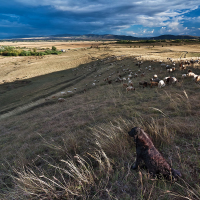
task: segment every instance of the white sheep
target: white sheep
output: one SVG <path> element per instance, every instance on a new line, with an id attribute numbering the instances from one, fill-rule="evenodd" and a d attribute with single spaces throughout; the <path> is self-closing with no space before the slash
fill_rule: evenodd
<path id="1" fill-rule="evenodd" d="M 138 74 L 136 73 L 135 72 L 134 77 L 138 77 Z"/>
<path id="2" fill-rule="evenodd" d="M 68 94 L 74 93 L 71 91 L 67 91 Z"/>
<path id="3" fill-rule="evenodd" d="M 190 72 L 186 75 L 189 77 L 194 77 L 195 75 L 195 73 L 191 72 Z"/>
<path id="4" fill-rule="evenodd" d="M 187 77 L 187 74 L 181 74 L 183 75 L 180 77 L 185 78 Z"/>
<path id="5" fill-rule="evenodd" d="M 154 76 L 153 74 L 153 79 L 155 79 L 159 77 L 155 74 Z"/>
<path id="6" fill-rule="evenodd" d="M 130 74 L 129 73 L 128 78 L 132 78 L 132 75 Z"/>
<path id="7" fill-rule="evenodd" d="M 200 82 L 200 76 L 198 75 L 195 79 L 196 84 L 198 82 Z"/>
<path id="8" fill-rule="evenodd" d="M 59 97 L 58 102 L 62 102 L 67 101 L 63 98 L 60 98 Z"/>
<path id="9" fill-rule="evenodd" d="M 162 80 L 160 80 L 158 84 L 159 89 L 160 88 L 165 87 L 165 82 Z"/>
<path id="10" fill-rule="evenodd" d="M 129 86 L 126 88 L 126 92 L 135 90 L 135 88 L 131 86 Z"/>
<path id="11" fill-rule="evenodd" d="M 198 76 L 198 75 L 195 74 L 193 78 L 194 82 Z"/>
<path id="12" fill-rule="evenodd" d="M 178 82 L 177 78 L 173 77 L 171 77 L 172 79 L 172 83 L 171 81 L 172 84 Z"/>
<path id="13" fill-rule="evenodd" d="M 163 79 L 166 84 L 167 79 L 171 77 L 168 77 L 170 76 L 166 77 Z"/>
<path id="14" fill-rule="evenodd" d="M 170 69 L 167 69 L 167 72 L 172 72 L 173 71 L 171 67 Z"/>

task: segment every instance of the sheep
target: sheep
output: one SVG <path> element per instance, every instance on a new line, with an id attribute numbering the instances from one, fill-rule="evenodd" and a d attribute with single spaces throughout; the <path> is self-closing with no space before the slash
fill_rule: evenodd
<path id="1" fill-rule="evenodd" d="M 132 78 L 132 75 L 130 74 L 129 73 L 128 78 Z"/>
<path id="2" fill-rule="evenodd" d="M 169 68 L 168 67 L 167 72 L 170 72 L 168 73 L 175 71 L 175 67 L 171 67 L 173 68 Z"/>
<path id="3" fill-rule="evenodd" d="M 166 84 L 167 79 L 171 77 L 169 75 L 167 78 L 166 76 L 163 80 Z"/>
<path id="4" fill-rule="evenodd" d="M 186 66 L 181 63 L 179 66 L 180 68 L 180 70 L 185 70 L 186 68 Z"/>
<path id="5" fill-rule="evenodd" d="M 161 79 L 155 78 L 156 79 L 152 78 L 151 77 L 150 81 L 157 82 L 161 81 L 159 80 Z"/>
<path id="6" fill-rule="evenodd" d="M 196 84 L 198 82 L 200 82 L 200 76 L 198 75 L 195 79 Z"/>
<path id="7" fill-rule="evenodd" d="M 155 74 L 154 76 L 153 74 L 153 79 L 155 79 L 159 77 Z"/>
<path id="8" fill-rule="evenodd" d="M 170 83 L 174 84 L 175 82 L 175 85 L 178 81 L 177 78 L 173 77 L 170 78 L 172 78 L 172 82 Z"/>
<path id="9" fill-rule="evenodd" d="M 71 91 L 67 91 L 68 94 L 74 93 Z"/>
<path id="10" fill-rule="evenodd" d="M 159 89 L 160 88 L 165 87 L 165 84 L 163 80 L 160 80 L 158 84 Z"/>
<path id="11" fill-rule="evenodd" d="M 150 84 L 152 89 L 152 86 L 158 86 L 158 82 L 151 81 Z"/>
<path id="12" fill-rule="evenodd" d="M 138 75 L 136 72 L 134 75 L 135 78 L 139 76 Z"/>
<path id="13" fill-rule="evenodd" d="M 166 69 L 171 69 L 172 67 L 170 65 L 166 65 Z"/>
<path id="14" fill-rule="evenodd" d="M 63 98 L 60 98 L 59 97 L 58 102 L 62 102 L 67 101 Z"/>
<path id="15" fill-rule="evenodd" d="M 194 82 L 195 80 L 197 79 L 195 78 L 199 76 L 195 74 L 193 78 Z"/>
<path id="16" fill-rule="evenodd" d="M 65 95 L 67 93 L 65 92 L 61 92 L 62 95 Z"/>
<path id="17" fill-rule="evenodd" d="M 187 74 L 181 74 L 183 75 L 180 77 L 185 78 L 187 77 Z"/>
<path id="18" fill-rule="evenodd" d="M 128 84 L 127 83 L 123 83 L 123 85 L 122 86 L 126 88 L 127 86 L 128 88 Z"/>
<path id="19" fill-rule="evenodd" d="M 130 86 L 126 88 L 126 92 L 130 91 L 134 91 L 136 89 L 134 87 Z"/>
<path id="20" fill-rule="evenodd" d="M 130 85 L 128 86 L 132 86 L 133 88 L 133 83 L 132 82 L 128 84 Z"/>
<path id="21" fill-rule="evenodd" d="M 115 80 L 115 82 L 122 82 L 123 80 L 121 78 L 117 77 Z"/>
<path id="22" fill-rule="evenodd" d="M 168 69 L 167 68 L 167 72 L 170 72 L 168 73 L 172 72 L 172 68 Z"/>
<path id="23" fill-rule="evenodd" d="M 187 77 L 194 77 L 195 75 L 196 74 L 192 72 L 188 72 L 190 73 L 187 73 Z"/>
<path id="24" fill-rule="evenodd" d="M 175 83 L 179 81 L 174 77 L 168 77 L 166 80 L 166 84 L 177 84 Z"/>

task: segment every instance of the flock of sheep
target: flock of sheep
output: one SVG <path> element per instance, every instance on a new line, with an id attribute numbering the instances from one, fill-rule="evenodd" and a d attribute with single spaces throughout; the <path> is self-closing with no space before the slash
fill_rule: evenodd
<path id="1" fill-rule="evenodd" d="M 138 76 L 144 77 L 147 73 L 145 73 L 145 69 L 147 72 L 150 71 L 155 70 L 155 68 L 150 67 L 152 66 L 145 67 L 143 70 L 141 67 L 143 63 L 143 61 L 140 61 L 137 63 L 136 64 L 139 68 L 137 72 L 133 72 L 132 70 L 128 69 L 127 70 L 123 69 L 123 71 L 127 71 L 129 73 L 127 78 L 125 77 L 122 78 L 120 74 L 118 76 L 115 81 L 116 82 L 121 82 L 123 83 L 123 87 L 127 89 L 126 90 L 127 92 L 136 89 L 133 87 L 133 83 L 131 79 L 133 78 L 140 77 Z M 168 76 L 163 78 L 163 80 L 159 79 L 157 75 L 158 74 L 154 74 L 152 78 L 150 78 L 150 82 L 146 81 L 139 81 L 139 85 L 143 87 L 144 88 L 150 86 L 150 87 L 154 86 L 158 86 L 160 88 L 164 87 L 167 85 L 176 84 L 178 81 L 176 77 L 172 76 Z M 172 62 L 171 65 L 166 64 L 161 61 L 160 62 L 160 71 L 161 73 L 164 68 L 166 69 L 166 72 L 171 73 L 175 71 L 176 70 L 175 65 L 176 67 L 176 63 L 169 59 Z M 197 75 L 190 70 L 188 70 L 187 74 L 182 74 L 182 78 L 191 77 L 193 77 L 193 79 L 196 83 L 199 82 L 200 82 L 200 76 L 198 75 Z M 185 62 L 189 65 L 190 65 L 190 62 L 186 61 L 182 61 L 179 65 L 179 68 L 182 69 L 183 65 L 182 63 Z M 197 63 L 200 61 L 196 60 L 195 63 Z M 191 63 L 194 64 L 194 62 Z M 103 80 L 106 81 L 106 79 Z"/>
<path id="2" fill-rule="evenodd" d="M 178 80 L 177 78 L 171 75 L 176 71 L 176 66 L 178 63 L 175 63 L 172 59 L 168 58 L 168 64 L 161 61 L 150 61 L 153 62 L 160 62 L 160 69 L 159 67 L 155 70 L 155 67 L 151 67 L 151 65 L 147 66 L 143 61 L 137 61 L 141 58 L 134 58 L 136 61 L 136 66 L 138 66 L 138 70 L 136 67 L 132 68 L 131 64 L 125 65 L 124 63 L 118 62 L 118 58 L 115 56 L 101 60 L 97 60 L 93 65 L 89 66 L 84 66 L 82 69 L 86 70 L 87 72 L 92 71 L 96 74 L 94 76 L 95 80 L 91 83 L 85 84 L 83 91 L 86 92 L 89 87 L 95 87 L 99 82 L 101 83 L 100 77 L 103 76 L 102 81 L 107 84 L 113 84 L 113 82 L 117 82 L 122 84 L 122 87 L 126 89 L 126 92 L 133 91 L 135 90 L 133 79 L 134 78 L 142 77 L 146 78 L 151 81 L 139 81 L 139 86 L 142 86 L 143 88 L 156 86 L 161 89 L 167 85 L 177 84 Z M 196 83 L 200 82 L 200 75 L 197 75 L 190 70 L 188 70 L 186 74 L 182 74 L 182 78 L 192 77 Z M 195 62 L 191 61 L 179 61 L 179 69 L 182 70 L 186 70 L 186 65 L 190 66 L 195 63 L 199 63 L 199 60 L 195 60 Z M 148 77 L 148 73 L 158 70 L 160 75 L 164 71 L 170 75 L 165 77 L 162 80 L 158 78 L 158 74 L 154 74 L 153 77 Z M 61 92 L 62 95 L 70 94 L 77 90 L 77 88 L 74 88 L 74 91 Z M 79 69 L 73 69 L 75 77 L 77 74 Z M 66 100 L 63 98 L 59 98 L 57 101 L 62 102 Z M 115 60 L 114 62 L 110 61 L 114 58 Z M 115 70 L 111 73 L 109 72 L 114 69 Z M 104 77 L 106 73 L 108 77 Z M 109 65 L 106 68 L 105 65 Z M 118 65 L 122 65 L 119 68 Z M 122 61 L 124 59 L 124 58 L 120 60 Z M 109 71 L 108 73 L 105 71 Z"/>

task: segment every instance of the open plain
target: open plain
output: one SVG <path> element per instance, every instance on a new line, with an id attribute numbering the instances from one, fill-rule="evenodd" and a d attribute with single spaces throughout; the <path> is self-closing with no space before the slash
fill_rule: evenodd
<path id="1" fill-rule="evenodd" d="M 182 62 L 194 60 L 198 60 L 200 56 L 200 45 L 199 41 L 175 43 L 169 41 L 165 42 L 145 43 L 134 42 L 129 44 L 121 44 L 114 41 L 110 42 L 94 41 L 73 42 L 56 41 L 52 42 L 2 42 L 0 45 L 12 46 L 29 50 L 35 48 L 39 51 L 54 46 L 59 50 L 67 50 L 59 55 L 4 57 L 0 55 L 0 147 L 1 151 L 0 160 L 0 199 L 170 199 L 200 199 L 200 122 L 200 85 L 194 81 L 192 77 L 182 77 L 190 70 L 200 76 L 200 63 L 186 65 L 185 70 L 179 67 Z M 175 182 L 151 178 L 146 169 L 133 170 L 131 169 L 136 157 L 134 140 L 128 136 L 128 132 L 135 126 L 143 128 L 151 137 L 155 145 L 172 166 L 172 167 L 181 171 L 182 177 Z M 160 80 L 169 76 L 178 78 L 177 84 L 169 84 L 162 88 L 155 86 L 141 87 L 138 82 L 145 81 L 150 83 L 150 79 L 156 74 Z M 170 73 L 160 64 L 175 65 L 175 71 Z M 130 80 L 134 90 L 128 91 L 123 84 L 129 84 Z"/>

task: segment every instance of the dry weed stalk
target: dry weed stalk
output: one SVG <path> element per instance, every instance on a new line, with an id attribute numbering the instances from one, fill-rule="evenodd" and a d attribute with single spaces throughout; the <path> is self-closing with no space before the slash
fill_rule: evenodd
<path id="1" fill-rule="evenodd" d="M 167 193 L 172 196 L 185 199 L 192 200 L 197 199 L 195 200 L 200 200 L 200 188 L 196 183 L 196 188 L 195 188 L 191 186 L 185 181 L 182 179 L 180 179 L 184 182 L 182 183 L 186 186 L 181 185 L 180 183 L 176 182 L 175 185 L 184 190 L 187 194 L 187 196 L 185 195 L 183 195 L 179 193 L 167 190 L 167 191 L 163 193 Z"/>
<path id="2" fill-rule="evenodd" d="M 169 107 L 173 109 L 173 110 L 178 112 L 178 113 L 182 112 L 189 113 L 191 112 L 191 106 L 189 98 L 185 90 L 183 92 L 184 94 L 183 95 L 179 94 L 178 93 L 173 95 L 165 91 L 167 98 L 168 96 L 169 102 Z"/>
<path id="3" fill-rule="evenodd" d="M 74 160 L 70 159 L 66 160 L 62 160 L 60 161 L 66 165 L 61 167 L 52 164 L 48 161 L 43 159 L 46 163 L 58 173 L 59 178 L 49 175 L 45 175 L 42 171 L 37 168 L 37 173 L 32 170 L 31 168 L 25 167 L 20 171 L 14 168 L 13 170 L 17 176 L 12 176 L 13 179 L 17 187 L 19 187 L 27 196 L 41 198 L 41 200 L 44 195 L 48 198 L 52 198 L 59 199 L 61 194 L 67 196 L 73 195 L 80 196 L 84 197 L 86 195 L 87 191 L 91 189 L 91 186 L 98 187 L 96 182 L 98 179 L 99 171 L 98 176 L 92 166 L 87 162 L 88 158 L 84 159 L 79 155 L 74 156 Z M 92 154 L 89 153 L 87 154 L 98 162 L 101 174 L 105 174 L 108 181 L 111 171 L 112 173 L 112 167 L 109 159 L 103 150 L 99 142 L 95 141 L 97 146 L 96 151 Z M 57 191 L 64 191 L 61 193 Z"/>

